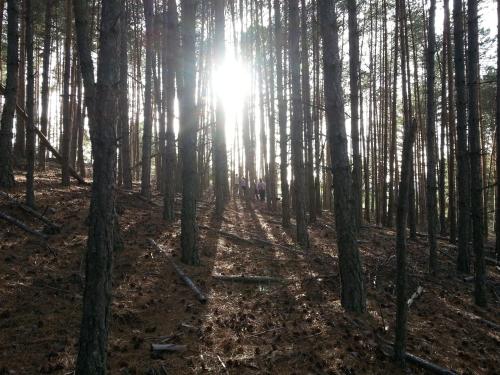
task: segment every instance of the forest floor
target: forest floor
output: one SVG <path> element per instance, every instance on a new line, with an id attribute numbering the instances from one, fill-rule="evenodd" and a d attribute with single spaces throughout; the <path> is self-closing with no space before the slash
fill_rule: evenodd
<path id="1" fill-rule="evenodd" d="M 379 349 L 380 338 L 392 342 L 395 316 L 395 250 L 394 231 L 375 227 L 362 228 L 360 236 L 368 303 L 367 313 L 358 316 L 345 313 L 340 305 L 340 281 L 333 218 L 327 211 L 310 229 L 311 249 L 306 253 L 294 246 L 293 229 L 284 230 L 279 223 L 280 217 L 268 212 L 264 203 L 256 202 L 249 205 L 238 199 L 230 201 L 223 222 L 213 220 L 213 205 L 210 200 L 199 202 L 198 221 L 209 228 L 199 228 L 199 244 L 202 266 L 188 267 L 179 262 L 180 223 L 166 224 L 161 217 L 161 197 L 155 196 L 149 204 L 134 194 L 119 193 L 117 197 L 124 248 L 115 255 L 111 332 L 109 340 L 110 374 L 396 374 L 401 372 Z M 60 187 L 58 175 L 52 171 L 37 175 L 36 196 L 39 207 L 54 209 L 46 215 L 62 226 L 62 232 L 49 237 L 50 248 L 43 246 L 37 239 L 2 221 L 0 227 L 0 374 L 72 374 L 76 357 L 81 309 L 87 229 L 85 224 L 90 198 L 90 186 Z M 500 273 L 496 267 L 488 266 L 489 308 L 477 308 L 472 301 L 473 284 L 456 275 L 453 259 L 456 251 L 440 241 L 439 273 L 435 278 L 427 272 L 427 246 L 424 238 L 409 242 L 409 290 L 411 295 L 420 285 L 424 292 L 411 306 L 409 312 L 408 352 L 463 374 L 494 374 L 500 367 L 500 332 L 486 325 L 481 318 L 500 324 L 499 292 Z M 165 255 L 158 252 L 147 241 L 153 238 L 181 267 L 208 296 L 208 303 L 201 304 L 190 289 L 180 280 Z M 273 276 L 283 278 L 282 283 L 244 284 L 217 280 L 211 276 L 216 274 Z M 14 216 L 34 228 L 41 229 L 42 225 L 0 197 L 0 210 Z M 160 355 L 151 351 L 151 344 L 163 342 L 187 345 L 187 351 Z M 265 240 L 277 245 L 254 244 L 225 236 L 217 231 L 225 231 L 241 237 Z M 21 181 L 10 194 L 22 200 L 25 185 Z M 425 373 L 410 364 L 409 373 Z"/>

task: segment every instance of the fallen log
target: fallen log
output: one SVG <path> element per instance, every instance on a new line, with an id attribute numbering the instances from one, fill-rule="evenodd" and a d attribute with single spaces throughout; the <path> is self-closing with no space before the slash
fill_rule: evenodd
<path id="1" fill-rule="evenodd" d="M 419 286 L 415 292 L 408 301 L 407 303 L 408 307 L 410 307 L 418 297 L 422 294 L 424 290 L 423 287 Z"/>
<path id="2" fill-rule="evenodd" d="M 437 365 L 433 363 L 407 352 L 405 355 L 405 359 L 410 363 L 414 364 L 435 374 L 444 375 L 454 375 L 458 374 L 454 371 Z"/>
<path id="3" fill-rule="evenodd" d="M 274 283 L 272 282 L 279 283 L 283 281 L 282 278 L 266 276 L 261 276 L 247 275 L 249 276 L 241 275 L 212 275 L 213 278 L 217 280 L 233 282 L 248 283 Z"/>
<path id="4" fill-rule="evenodd" d="M 150 244 L 159 252 L 164 254 L 170 262 L 174 269 L 178 275 L 184 282 L 196 295 L 198 300 L 203 304 L 207 302 L 207 298 L 196 285 L 168 255 L 165 252 L 153 239 L 149 239 Z"/>
<path id="5" fill-rule="evenodd" d="M 33 229 L 29 227 L 25 224 L 10 216 L 0 211 L 0 218 L 1 218 L 10 223 L 18 227 L 26 232 L 43 240 L 44 242 L 47 241 L 47 236 L 38 231 Z"/>
<path id="6" fill-rule="evenodd" d="M 41 213 L 30 207 L 20 202 L 6 193 L 0 191 L 0 196 L 4 197 L 11 203 L 15 205 L 24 211 L 30 214 L 44 223 L 54 232 L 60 232 L 61 226 L 54 223 L 46 217 Z"/>
<path id="7" fill-rule="evenodd" d="M 457 375 L 457 372 L 440 366 L 429 361 L 414 355 L 410 353 L 406 352 L 404 355 L 406 361 L 430 372 L 439 375 Z M 377 334 L 375 334 L 376 340 L 380 349 L 383 354 L 390 358 L 394 357 L 393 345 L 382 338 Z"/>
<path id="8" fill-rule="evenodd" d="M 187 350 L 187 346 L 186 345 L 166 344 L 151 344 L 151 350 L 155 352 L 182 352 Z"/>

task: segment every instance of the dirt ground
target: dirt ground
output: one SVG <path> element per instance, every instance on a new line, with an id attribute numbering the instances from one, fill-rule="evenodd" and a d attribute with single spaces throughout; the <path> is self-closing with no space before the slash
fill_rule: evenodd
<path id="1" fill-rule="evenodd" d="M 292 229 L 283 231 L 277 215 L 268 212 L 264 203 L 256 202 L 249 206 L 238 199 L 231 200 L 222 223 L 212 219 L 213 207 L 210 197 L 198 204 L 198 221 L 205 226 L 199 229 L 199 248 L 202 266 L 187 267 L 179 262 L 180 223 L 166 224 L 161 217 L 161 197 L 155 196 L 152 202 L 143 201 L 135 194 L 119 193 L 117 197 L 124 248 L 115 255 L 111 334 L 109 341 L 110 374 L 396 374 L 401 372 L 379 349 L 380 338 L 392 342 L 395 316 L 395 244 L 393 231 L 374 227 L 363 227 L 360 236 L 368 305 L 368 313 L 358 316 L 345 313 L 340 305 L 340 283 L 333 219 L 328 211 L 310 228 L 311 248 L 306 254 L 294 245 Z M 36 197 L 40 210 L 62 227 L 62 232 L 49 237 L 49 249 L 34 237 L 0 220 L 0 374 L 72 374 L 76 357 L 82 297 L 87 228 L 85 224 L 90 196 L 90 186 L 61 187 L 55 171 L 37 175 Z M 500 367 L 500 330 L 487 326 L 481 318 L 500 324 L 498 296 L 500 292 L 500 274 L 497 268 L 488 265 L 489 307 L 485 309 L 475 307 L 472 300 L 473 285 L 456 274 L 453 261 L 457 252 L 440 241 L 439 273 L 435 278 L 427 272 L 427 247 L 424 237 L 409 243 L 409 286 L 411 295 L 420 285 L 424 291 L 411 306 L 409 313 L 408 352 L 463 374 L 495 374 Z M 216 280 L 211 275 L 253 275 L 281 277 L 282 283 L 246 284 Z M 201 304 L 175 272 L 166 256 L 171 256 L 209 298 L 207 304 Z M 0 197 L 0 209 L 40 231 L 42 224 Z M 185 352 L 161 354 L 151 352 L 151 344 L 161 342 L 187 345 Z M 245 238 L 265 240 L 275 245 L 239 240 L 222 235 L 219 230 Z M 21 182 L 8 194 L 22 200 L 25 185 Z M 160 253 L 149 244 L 148 238 L 154 239 L 168 254 Z M 425 373 L 410 364 L 407 373 Z"/>

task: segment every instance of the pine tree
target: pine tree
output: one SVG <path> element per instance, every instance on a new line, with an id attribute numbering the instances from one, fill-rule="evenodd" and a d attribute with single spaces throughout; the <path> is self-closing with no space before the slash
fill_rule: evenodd
<path id="1" fill-rule="evenodd" d="M 13 153 L 12 149 L 13 121 L 16 107 L 18 78 L 18 27 L 19 9 L 17 0 L 8 0 L 7 5 L 8 18 L 7 41 L 7 74 L 5 90 L 5 100 L 1 117 L 0 132 L 0 187 L 7 188 L 13 187 L 15 183 L 13 169 Z"/>
<path id="2" fill-rule="evenodd" d="M 341 82 L 341 65 L 339 56 L 338 29 L 335 7 L 335 1 L 329 0 L 319 0 L 319 10 L 321 21 L 321 32 L 323 40 L 323 64 L 325 105 L 327 120 L 329 142 L 331 149 L 331 160 L 333 180 L 335 224 L 336 225 L 340 272 L 342 288 L 341 295 L 341 304 L 347 311 L 362 312 L 366 310 L 366 298 L 360 256 L 357 243 L 352 195 L 352 181 L 347 146 L 347 137 L 345 125 L 343 94 Z"/>

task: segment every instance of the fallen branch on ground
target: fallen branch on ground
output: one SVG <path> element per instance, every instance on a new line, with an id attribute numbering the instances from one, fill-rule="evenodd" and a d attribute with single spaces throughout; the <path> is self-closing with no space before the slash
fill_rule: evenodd
<path id="1" fill-rule="evenodd" d="M 207 298 L 200 290 L 196 285 L 182 270 L 165 252 L 153 239 L 149 239 L 150 244 L 155 247 L 157 251 L 165 255 L 172 265 L 176 272 L 186 285 L 190 287 L 196 295 L 198 300 L 202 303 L 207 303 Z"/>
<path id="2" fill-rule="evenodd" d="M 6 193 L 0 191 L 0 196 L 6 198 L 10 203 L 15 205 L 24 211 L 30 214 L 44 223 L 54 232 L 60 232 L 61 226 L 54 223 L 46 217 L 41 213 L 30 207 L 20 202 Z"/>
<path id="3" fill-rule="evenodd" d="M 417 366 L 435 374 L 442 375 L 454 375 L 458 374 L 455 371 L 442 367 L 424 359 L 416 356 L 413 354 L 406 352 L 405 355 L 405 360 Z M 393 349 L 393 345 L 382 338 L 376 334 L 375 337 L 377 339 L 378 345 L 382 353 L 390 358 L 394 358 Z"/>
<path id="4" fill-rule="evenodd" d="M 187 350 L 187 346 L 186 345 L 166 344 L 151 344 L 151 350 L 155 352 L 182 352 Z"/>
<path id="5" fill-rule="evenodd" d="M 423 287 L 419 286 L 415 292 L 408 301 L 407 304 L 409 309 L 414 302 L 423 292 L 424 291 Z"/>
<path id="6" fill-rule="evenodd" d="M 212 275 L 213 278 L 217 280 L 234 282 L 249 283 L 263 283 L 282 282 L 283 280 L 282 278 L 266 276 L 257 276 L 251 275 L 247 276 L 243 275 Z"/>
<path id="7" fill-rule="evenodd" d="M 47 241 L 47 236 L 38 231 L 33 229 L 29 227 L 25 224 L 10 216 L 2 212 L 0 212 L 0 218 L 1 218 L 10 223 L 13 224 L 28 233 L 32 235 L 37 237 L 45 242 Z"/>

